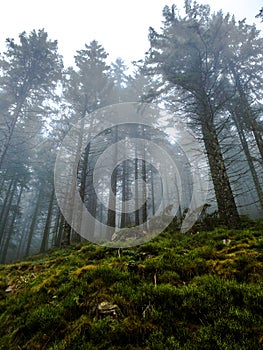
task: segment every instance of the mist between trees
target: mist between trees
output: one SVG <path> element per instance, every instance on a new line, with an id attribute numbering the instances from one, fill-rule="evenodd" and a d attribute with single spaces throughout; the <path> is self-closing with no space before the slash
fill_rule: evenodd
<path id="1" fill-rule="evenodd" d="M 175 7 L 165 7 L 163 11 L 163 28 L 157 32 L 153 27 L 149 31 L 149 50 L 141 61 L 134 63 L 133 73 L 129 74 L 121 57 L 108 66 L 106 51 L 96 40 L 86 44 L 84 48 L 75 53 L 75 67 L 63 68 L 63 59 L 58 53 L 57 42 L 49 38 L 44 30 L 20 33 L 19 40 L 6 39 L 6 52 L 1 55 L 0 102 L 0 239 L 1 263 L 13 261 L 34 253 L 43 252 L 52 246 L 60 246 L 84 240 L 63 217 L 56 200 L 53 177 L 56 157 L 65 136 L 71 128 L 84 118 L 88 118 L 90 128 L 102 121 L 93 113 L 103 107 L 126 102 L 145 102 L 158 105 L 168 112 L 167 126 L 174 126 L 173 116 L 179 118 L 195 133 L 206 156 L 209 174 L 208 195 L 202 215 L 213 215 L 218 222 L 231 228 L 239 228 L 241 214 L 254 218 L 263 216 L 263 143 L 262 66 L 263 38 L 255 26 L 248 25 L 246 21 L 236 22 L 234 18 L 221 12 L 211 14 L 209 7 L 186 1 L 184 14 L 180 17 Z M 193 178 L 190 164 L 182 149 L 163 134 L 154 132 L 150 127 L 130 121 L 129 124 L 107 128 L 88 143 L 78 159 L 82 141 L 80 133 L 76 143 L 69 152 L 76 153 L 75 171 L 77 175 L 77 183 L 68 183 L 65 201 L 71 196 L 72 188 L 77 188 L 83 202 L 91 215 L 106 226 L 113 227 L 117 232 L 124 228 L 143 224 L 156 213 L 164 197 L 169 197 L 169 192 L 155 167 L 138 157 L 138 150 L 130 138 L 159 141 L 176 158 L 183 189 L 176 214 L 178 229 L 189 206 L 193 190 Z M 97 184 L 97 190 L 103 199 L 103 204 L 94 188 L 93 172 L 97 160 L 105 150 L 121 140 L 131 152 L 134 158 L 121 161 L 111 175 L 110 186 L 106 187 L 104 182 Z M 89 237 L 94 237 L 98 229 L 95 224 L 87 227 Z M 128 200 L 137 210 L 129 211 L 125 206 Z M 106 230 L 100 233 L 109 239 L 114 239 Z M 157 126 L 163 122 L 156 119 L 152 123 Z M 161 208 L 169 215 L 169 206 Z M 102 163 L 101 172 L 106 175 L 105 168 Z M 112 151 L 113 161 L 117 152 Z M 199 171 L 202 179 L 202 163 Z M 178 186 L 175 176 L 174 187 Z"/>

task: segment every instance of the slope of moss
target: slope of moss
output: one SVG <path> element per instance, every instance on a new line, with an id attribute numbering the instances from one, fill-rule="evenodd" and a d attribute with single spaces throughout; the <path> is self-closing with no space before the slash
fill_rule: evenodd
<path id="1" fill-rule="evenodd" d="M 51 350 L 60 349 L 70 350 L 91 349 L 147 349 L 151 350 L 196 349 L 263 349 L 263 231 L 262 222 L 257 222 L 242 230 L 228 230 L 222 227 L 209 232 L 201 232 L 197 234 L 183 234 L 167 231 L 152 241 L 135 248 L 122 250 L 119 257 L 116 249 L 110 249 L 86 243 L 32 257 L 24 261 L 0 267 L 0 349 L 47 349 Z M 110 305 L 109 312 L 102 312 L 102 305 Z"/>

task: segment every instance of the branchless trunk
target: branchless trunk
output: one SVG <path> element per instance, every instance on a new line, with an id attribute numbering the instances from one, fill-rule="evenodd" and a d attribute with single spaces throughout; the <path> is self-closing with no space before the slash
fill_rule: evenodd
<path id="1" fill-rule="evenodd" d="M 52 213 L 54 201 L 55 191 L 54 186 L 53 186 L 48 208 L 47 215 L 44 228 L 42 240 L 40 250 L 41 254 L 42 253 L 46 251 L 48 245 L 48 241 L 50 229 L 52 218 Z"/>
<path id="2" fill-rule="evenodd" d="M 146 159 L 145 148 L 145 141 L 144 143 L 143 155 L 142 166 L 142 203 L 143 201 L 142 208 L 142 220 L 144 228 L 146 228 L 147 224 L 147 184 L 146 186 L 147 180 L 146 164 L 145 159 Z M 145 139 L 145 133 L 144 126 L 142 126 L 142 137 L 144 141 Z"/>
<path id="3" fill-rule="evenodd" d="M 111 180 L 111 190 L 109 194 L 109 208 L 115 208 L 116 210 L 116 199 L 118 171 L 119 170 L 115 169 L 112 175 Z M 115 229 L 116 225 L 116 211 L 111 209 L 108 209 L 107 220 L 107 226 L 114 227 Z M 116 164 L 118 155 L 118 149 L 117 145 L 118 139 L 118 126 L 116 126 L 114 136 L 114 141 L 116 145 L 114 149 L 113 164 L 114 165 Z M 110 239 L 109 234 L 110 236 L 110 230 L 108 230 L 107 235 L 107 239 Z"/>
<path id="4" fill-rule="evenodd" d="M 247 140 L 243 130 L 239 123 L 235 114 L 232 114 L 239 136 L 241 144 L 247 160 L 252 177 L 259 200 L 262 209 L 263 211 L 263 193 L 255 167 L 252 159 L 251 156 L 247 142 Z"/>
<path id="5" fill-rule="evenodd" d="M 58 208 L 56 219 L 55 228 L 55 232 L 54 245 L 57 247 L 61 247 L 63 233 L 65 221 L 64 217 L 61 213 L 59 209 Z"/>
<path id="6" fill-rule="evenodd" d="M 138 199 L 139 193 L 138 183 L 139 175 L 139 163 L 138 156 L 137 143 L 135 143 L 135 209 L 136 207 L 135 214 L 135 225 L 138 226 L 140 225 L 140 210 L 138 207 L 138 203 L 139 203 Z"/>
<path id="7" fill-rule="evenodd" d="M 126 207 L 127 189 L 128 185 L 127 187 L 127 162 L 125 161 L 123 162 L 122 171 L 122 201 L 121 220 L 121 225 L 120 223 L 121 228 L 125 228 L 127 225 L 127 220 Z"/>
<path id="8" fill-rule="evenodd" d="M 230 183 L 227 173 L 222 153 L 220 147 L 217 135 L 216 130 L 212 122 L 206 117 L 202 123 L 202 131 L 206 150 L 210 167 L 211 175 L 214 187 L 218 208 L 219 213 L 222 223 L 232 228 L 240 228 L 240 220 Z"/>
<path id="9" fill-rule="evenodd" d="M 29 232 L 27 244 L 25 252 L 25 256 L 28 256 L 29 254 L 30 249 L 34 233 L 35 233 L 36 222 L 38 217 L 41 202 L 43 193 L 43 187 L 41 186 L 39 190 L 38 196 L 34 211 L 30 227 Z"/>
<path id="10" fill-rule="evenodd" d="M 156 215 L 155 214 L 155 200 L 154 185 L 154 176 L 153 169 L 151 169 L 150 174 L 151 190 L 151 200 L 152 212 L 152 216 Z"/>
<path id="11" fill-rule="evenodd" d="M 263 142 L 262 135 L 263 131 L 261 130 L 260 129 L 258 123 L 257 124 L 255 120 L 252 120 L 251 123 L 251 129 L 253 133 L 255 140 L 257 144 L 258 148 L 261 158 L 261 163 L 263 163 Z"/>
<path id="12" fill-rule="evenodd" d="M 8 190 L 7 196 L 6 196 L 4 208 L 1 216 L 0 229 L 0 247 L 4 238 L 5 228 L 7 224 L 9 214 L 12 203 L 13 198 L 17 189 L 17 179 L 13 180 L 12 179 L 11 186 Z"/>
<path id="13" fill-rule="evenodd" d="M 88 199 L 87 208 L 89 212 L 93 217 L 94 218 L 96 218 L 97 212 L 97 196 L 95 190 L 94 191 L 93 176 L 89 174 L 90 180 L 88 181 L 89 185 L 88 194 Z M 90 223 L 89 227 L 87 228 L 88 232 L 88 238 L 89 240 L 93 240 L 94 239 L 95 229 L 95 220 L 92 220 Z"/>
<path id="14" fill-rule="evenodd" d="M 261 161 L 263 161 L 263 142 L 262 135 L 263 131 L 261 126 L 257 123 L 255 116 L 250 105 L 247 97 L 241 82 L 240 77 L 234 68 L 232 64 L 231 67 L 232 73 L 235 79 L 240 100 L 240 104 L 243 112 L 241 118 L 242 118 L 244 123 L 253 133 L 261 158 Z"/>
<path id="15" fill-rule="evenodd" d="M 3 162 L 8 149 L 10 145 L 10 142 L 12 138 L 15 128 L 17 122 L 23 106 L 24 100 L 25 102 L 25 97 L 22 98 L 21 97 L 19 103 L 18 101 L 13 115 L 11 118 L 11 121 L 9 126 L 8 127 L 8 131 L 7 131 L 5 139 L 0 149 L 0 169 L 2 168 Z"/>
<path id="16" fill-rule="evenodd" d="M 73 242 L 81 242 L 81 235 L 78 233 L 81 232 L 82 227 L 82 203 L 85 203 L 86 190 L 87 176 L 87 172 L 89 159 L 90 147 L 90 142 L 86 147 L 83 160 L 80 164 L 81 164 L 80 185 L 79 193 L 81 198 L 82 202 L 78 209 L 78 221 L 74 224 L 76 224 L 76 231 L 72 230 L 72 236 L 71 241 Z"/>
<path id="17" fill-rule="evenodd" d="M 24 187 L 22 185 L 21 187 L 18 196 L 16 204 L 16 209 L 14 213 L 9 227 L 8 230 L 7 238 L 6 239 L 1 257 L 0 263 L 5 263 L 9 246 L 10 242 L 13 232 L 15 221 L 17 217 L 18 209 L 23 191 Z"/>
<path id="18" fill-rule="evenodd" d="M 23 251 L 24 242 L 25 238 L 25 234 L 28 228 L 28 224 L 27 220 L 24 220 L 24 222 L 22 224 L 21 232 L 19 240 L 19 244 L 16 252 L 16 260 L 17 260 L 22 257 Z"/>

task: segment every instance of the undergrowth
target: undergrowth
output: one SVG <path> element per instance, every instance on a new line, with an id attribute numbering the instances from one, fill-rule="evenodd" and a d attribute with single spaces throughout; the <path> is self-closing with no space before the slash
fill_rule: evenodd
<path id="1" fill-rule="evenodd" d="M 6 350 L 23 349 L 61 349 L 68 350 L 95 349 L 116 350 L 120 349 L 171 350 L 177 349 L 188 350 L 206 349 L 217 350 L 263 349 L 263 228 L 262 221 L 245 223 L 243 230 L 229 230 L 221 226 L 211 231 L 182 234 L 169 229 L 150 242 L 134 248 L 122 249 L 119 257 L 117 250 L 98 246 L 88 243 L 75 245 L 62 250 L 54 250 L 44 254 L 31 257 L 24 261 L 0 266 L 0 349 Z M 117 314 L 102 314 L 99 306 L 106 302 L 114 307 Z"/>

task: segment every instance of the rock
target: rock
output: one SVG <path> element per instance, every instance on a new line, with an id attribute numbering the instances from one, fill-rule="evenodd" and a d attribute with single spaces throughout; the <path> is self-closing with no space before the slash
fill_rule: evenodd
<path id="1" fill-rule="evenodd" d="M 118 306 L 109 302 L 105 301 L 104 301 L 100 303 L 97 308 L 98 310 L 99 316 L 102 317 L 110 316 L 117 320 L 118 316 L 118 310 L 119 310 Z"/>
<path id="2" fill-rule="evenodd" d="M 112 242 L 116 242 L 120 241 L 123 242 L 131 240 L 135 240 L 142 239 L 147 236 L 148 232 L 144 230 L 139 229 L 136 227 L 132 227 L 128 228 L 124 228 L 118 231 L 117 231 L 112 235 L 111 240 Z"/>
<path id="3" fill-rule="evenodd" d="M 223 244 L 227 246 L 229 246 L 231 242 L 231 240 L 229 239 L 223 239 Z"/>
<path id="4" fill-rule="evenodd" d="M 12 286 L 8 286 L 5 291 L 6 292 L 12 292 L 13 291 L 13 287 Z"/>

